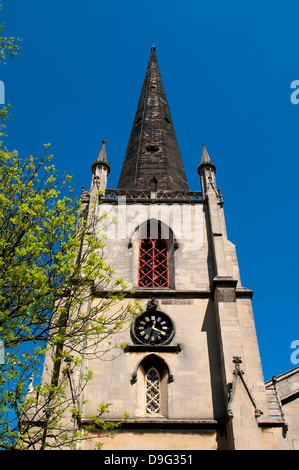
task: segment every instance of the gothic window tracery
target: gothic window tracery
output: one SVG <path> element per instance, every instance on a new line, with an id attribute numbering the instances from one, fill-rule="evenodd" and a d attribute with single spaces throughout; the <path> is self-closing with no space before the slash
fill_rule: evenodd
<path id="1" fill-rule="evenodd" d="M 158 372 L 155 368 L 151 367 L 148 371 L 146 375 L 146 403 L 145 408 L 146 410 L 146 414 L 152 415 L 160 413 L 161 407 L 160 400 L 161 402 L 160 391 L 160 377 Z"/>

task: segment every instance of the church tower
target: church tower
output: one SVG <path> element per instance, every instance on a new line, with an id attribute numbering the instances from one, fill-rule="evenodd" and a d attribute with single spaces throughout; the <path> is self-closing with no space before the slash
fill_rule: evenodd
<path id="1" fill-rule="evenodd" d="M 94 442 L 104 442 L 103 450 L 150 450 L 283 449 L 283 436 L 286 426 L 279 402 L 271 386 L 265 387 L 252 308 L 252 291 L 242 285 L 235 247 L 227 237 L 222 195 L 216 184 L 216 167 L 204 145 L 198 159 L 198 187 L 191 190 L 188 184 L 157 60 L 155 47 L 153 45 L 117 188 L 109 189 L 107 182 L 110 166 L 107 161 L 105 140 L 98 158 L 92 165 L 92 183 L 89 191 L 82 190 L 82 210 L 90 211 L 91 199 L 100 188 L 98 211 L 116 217 L 116 223 L 106 227 L 108 238 L 105 244 L 105 261 L 114 268 L 116 278 L 122 277 L 129 286 L 127 298 L 132 301 L 137 300 L 145 311 L 116 336 L 118 343 L 127 345 L 114 356 L 113 350 L 103 359 L 87 359 L 83 366 L 93 371 L 95 377 L 86 385 L 82 407 L 82 423 L 87 425 L 100 402 L 109 403 L 109 412 L 103 416 L 103 420 L 119 422 L 125 411 L 130 417 L 116 433 L 114 440 L 105 436 L 101 430 L 90 431 Z M 93 448 L 92 443 L 82 443 L 82 448 Z M 97 294 L 100 299 L 106 294 L 99 290 Z"/>
<path id="2" fill-rule="evenodd" d="M 115 275 L 124 279 L 134 291 L 130 296 L 143 306 L 144 313 L 120 335 L 119 341 L 126 344 L 124 351 L 111 361 L 89 361 L 88 367 L 94 371 L 94 378 L 86 390 L 83 414 L 87 422 L 98 399 L 111 404 L 107 420 L 119 420 L 124 412 L 129 413 L 129 420 L 112 440 L 95 433 L 94 440 L 103 440 L 105 449 L 255 449 L 272 448 L 284 425 L 283 416 L 271 416 L 263 375 L 252 309 L 252 292 L 241 284 L 235 247 L 227 238 L 222 196 L 216 184 L 216 168 L 204 145 L 198 167 L 198 188 L 194 191 L 189 189 L 157 60 L 155 47 L 153 45 L 117 189 L 107 189 L 106 183 L 110 167 L 107 163 L 105 149 L 101 150 L 102 159 L 94 165 L 101 173 L 101 210 L 115 213 L 117 221 L 106 243 L 106 259 L 115 270 Z M 85 191 L 82 199 L 88 207 L 88 195 Z M 94 172 L 91 193 L 96 177 Z"/>

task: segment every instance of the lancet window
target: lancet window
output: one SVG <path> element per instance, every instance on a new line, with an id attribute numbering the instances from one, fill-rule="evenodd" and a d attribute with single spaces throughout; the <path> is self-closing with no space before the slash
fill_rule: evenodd
<path id="1" fill-rule="evenodd" d="M 160 397 L 160 377 L 158 371 L 153 367 L 148 370 L 146 377 L 146 403 L 145 407 L 146 411 L 146 414 L 152 415 L 159 414 L 161 410 Z"/>
<path id="2" fill-rule="evenodd" d="M 166 242 L 161 237 L 161 230 L 160 226 L 156 238 L 151 238 L 149 231 L 146 238 L 140 241 L 139 256 L 138 283 L 138 287 L 149 288 L 166 288 L 169 286 L 168 253 Z"/>

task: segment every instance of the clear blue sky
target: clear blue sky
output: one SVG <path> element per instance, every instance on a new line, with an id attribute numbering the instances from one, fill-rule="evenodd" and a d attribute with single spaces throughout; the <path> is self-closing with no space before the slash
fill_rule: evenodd
<path id="1" fill-rule="evenodd" d="M 83 184 L 88 190 L 91 178 L 91 163 L 97 158 L 103 138 L 108 141 L 107 152 L 111 166 L 108 187 L 116 187 L 148 61 L 153 37 L 157 48 L 157 56 L 190 188 L 200 190 L 197 166 L 200 161 L 202 142 L 206 145 L 211 158 L 217 166 L 217 183 L 223 194 L 229 240 L 236 244 L 243 285 L 254 290 L 253 306 L 264 372 L 266 380 L 295 367 L 291 362 L 291 341 L 299 339 L 298 316 L 298 213 L 299 193 L 297 186 L 299 163 L 299 106 L 291 103 L 291 81 L 299 79 L 299 0 L 228 0 L 184 0 L 126 0 L 88 0 L 84 2 L 73 0 L 7 0 L 1 13 L 6 35 L 20 36 L 23 40 L 21 54 L 1 68 L 0 79 L 5 83 L 6 101 L 13 105 L 12 114 L 7 125 L 8 145 L 24 155 L 42 153 L 44 143 L 50 142 L 56 167 L 73 175 L 79 194 Z"/>

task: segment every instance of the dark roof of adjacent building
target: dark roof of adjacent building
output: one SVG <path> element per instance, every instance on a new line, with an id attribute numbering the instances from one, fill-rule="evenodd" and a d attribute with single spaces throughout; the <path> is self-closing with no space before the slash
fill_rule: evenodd
<path id="1" fill-rule="evenodd" d="M 172 120 L 160 72 L 157 60 L 155 47 L 153 45 L 152 49 L 132 129 L 118 185 L 118 189 L 148 189 L 153 177 L 157 182 L 157 190 L 189 190 L 188 185 Z"/>

